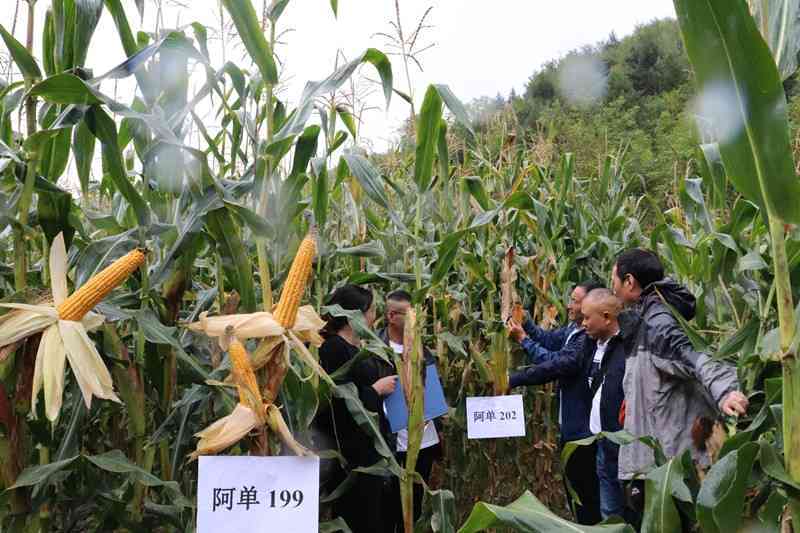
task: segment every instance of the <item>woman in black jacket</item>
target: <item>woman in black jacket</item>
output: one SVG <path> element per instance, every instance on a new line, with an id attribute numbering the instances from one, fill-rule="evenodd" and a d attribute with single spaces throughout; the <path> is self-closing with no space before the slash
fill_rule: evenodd
<path id="1" fill-rule="evenodd" d="M 351 487 L 334 502 L 334 513 L 344 518 L 354 533 L 379 533 L 390 528 L 390 523 L 383 514 L 387 503 L 383 501 L 390 478 L 358 472 Z M 378 462 L 381 458 L 375 449 L 372 437 L 363 431 L 355 420 L 342 399 L 332 397 L 330 410 L 319 415 L 317 422 L 332 449 L 337 447 L 347 462 L 347 469 L 370 466 Z M 382 399 L 394 391 L 397 380 L 393 367 L 378 357 L 369 357 L 353 364 L 342 378 L 337 380 L 337 384 L 353 383 L 357 389 L 360 400 L 367 409 L 382 417 Z M 360 349 L 360 340 L 345 317 L 326 317 L 325 340 L 319 351 L 320 364 L 330 375 L 357 355 Z M 371 326 L 375 319 L 375 311 L 372 291 L 353 285 L 345 285 L 336 290 L 328 301 L 327 305 L 338 305 L 347 310 L 358 310 L 363 312 L 367 325 Z M 346 476 L 346 472 L 339 470 L 328 483 L 330 491 L 334 490 Z"/>

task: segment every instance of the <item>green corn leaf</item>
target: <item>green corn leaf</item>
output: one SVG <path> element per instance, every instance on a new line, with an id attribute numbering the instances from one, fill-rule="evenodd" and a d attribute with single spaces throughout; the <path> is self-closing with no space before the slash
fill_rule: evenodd
<path id="1" fill-rule="evenodd" d="M 429 86 L 424 98 L 417 125 L 417 142 L 414 172 L 414 179 L 419 193 L 424 193 L 431 187 L 434 159 L 439 138 L 439 129 L 442 119 L 443 103 L 438 91 L 433 86 Z"/>
<path id="2" fill-rule="evenodd" d="M 314 125 L 306 128 L 299 137 L 295 145 L 294 157 L 290 176 L 296 176 L 306 171 L 309 162 L 316 153 L 320 131 L 320 126 Z"/>
<path id="3" fill-rule="evenodd" d="M 110 177 L 115 186 L 130 204 L 136 214 L 139 225 L 145 227 L 150 224 L 150 211 L 148 206 L 129 180 L 118 145 L 118 136 L 116 126 L 112 118 L 98 106 L 93 106 L 86 114 L 85 119 L 88 128 L 101 143 L 104 162 Z"/>
<path id="4" fill-rule="evenodd" d="M 54 55 L 55 45 L 55 36 L 52 11 L 48 10 L 45 17 L 44 28 L 42 32 L 42 61 L 46 77 L 56 74 L 56 60 Z"/>
<path id="5" fill-rule="evenodd" d="M 357 138 L 355 118 L 345 106 L 339 105 L 335 107 L 338 115 L 342 120 L 345 125 L 353 138 L 355 139 Z"/>
<path id="6" fill-rule="evenodd" d="M 800 181 L 795 174 L 789 138 L 785 96 L 781 80 L 769 49 L 759 32 L 744 0 L 673 0 L 688 55 L 693 65 L 701 101 L 715 101 L 709 116 L 717 129 L 720 153 L 729 178 L 746 197 L 766 208 L 769 214 L 773 214 L 788 222 L 800 222 Z"/>
<path id="7" fill-rule="evenodd" d="M 91 87 L 85 82 L 73 74 L 65 73 L 49 77 L 33 86 L 28 94 L 31 96 L 41 96 L 44 100 L 59 104 L 98 105 L 104 102 Z"/>
<path id="8" fill-rule="evenodd" d="M 226 267 L 231 274 L 233 283 L 241 298 L 241 306 L 247 312 L 254 312 L 256 308 L 255 284 L 253 275 L 252 264 L 249 259 L 247 248 L 241 237 L 228 209 L 223 208 L 209 212 L 206 216 L 206 223 L 207 227 L 217 243 L 217 247 Z"/>
<path id="9" fill-rule="evenodd" d="M 34 81 L 42 78 L 41 70 L 33 57 L 27 49 L 8 32 L 3 25 L 0 25 L 0 35 L 9 51 L 13 60 L 21 72 L 26 81 Z"/>
<path id="10" fill-rule="evenodd" d="M 674 499 L 676 497 L 685 502 L 692 502 L 692 496 L 688 488 L 683 481 L 682 456 L 673 458 L 665 464 L 649 472 L 645 479 L 645 508 L 642 523 L 642 533 L 679 533 L 681 529 L 681 520 Z"/>
<path id="11" fill-rule="evenodd" d="M 475 505 L 465 524 L 459 529 L 459 533 L 476 533 L 491 527 L 508 527 L 520 531 L 540 533 L 610 533 L 614 532 L 623 533 L 631 533 L 635 530 L 630 526 L 623 524 L 606 524 L 594 526 L 579 525 L 556 515 L 543 504 L 530 492 L 526 491 L 523 495 L 513 502 L 506 506 L 501 506 L 480 502 Z"/>
<path id="12" fill-rule="evenodd" d="M 315 220 L 318 227 L 323 228 L 327 220 L 329 197 L 328 173 L 325 160 L 321 158 L 312 161 L 312 167 L 315 171 L 312 189 L 312 203 Z"/>
<path id="13" fill-rule="evenodd" d="M 93 157 L 95 152 L 95 138 L 84 121 L 80 121 L 82 122 L 73 130 L 72 149 L 76 165 L 76 169 L 80 182 L 82 195 L 85 196 L 89 193 L 89 182 Z"/>
<path id="14" fill-rule="evenodd" d="M 391 63 L 384 53 L 374 48 L 370 48 L 353 60 L 338 69 L 323 80 L 307 83 L 301 96 L 299 104 L 273 138 L 273 142 L 279 142 L 287 138 L 296 136 L 302 132 L 314 109 L 315 100 L 323 95 L 335 92 L 355 71 L 361 64 L 370 63 L 377 71 L 381 80 L 387 107 L 391 100 L 393 77 Z M 323 122 L 323 131 L 326 129 Z"/>
<path id="15" fill-rule="evenodd" d="M 80 457 L 74 456 L 63 460 L 43 465 L 28 467 L 18 476 L 14 484 L 8 489 L 10 490 L 22 487 L 26 487 L 38 484 L 57 472 L 67 467 Z"/>
<path id="16" fill-rule="evenodd" d="M 797 57 L 800 48 L 800 3 L 796 0 L 748 0 L 756 24 L 771 50 L 782 80 L 788 79 L 797 69 Z"/>
<path id="17" fill-rule="evenodd" d="M 358 181 L 361 186 L 369 197 L 384 208 L 389 209 L 389 203 L 382 185 L 383 181 L 379 172 L 366 158 L 354 153 L 344 153 L 341 158 L 347 163 L 351 173 Z"/>
<path id="18" fill-rule="evenodd" d="M 243 42 L 251 58 L 258 68 L 264 81 L 271 84 L 278 84 L 277 68 L 272 51 L 261 29 L 256 12 L 250 0 L 222 0 L 222 3 L 230 15 Z"/>
<path id="19" fill-rule="evenodd" d="M 737 450 L 730 452 L 713 465 L 704 479 L 697 497 L 697 518 L 704 532 L 713 533 L 723 533 L 738 530 L 742 520 L 742 511 L 744 504 L 745 495 L 754 463 L 759 451 L 759 446 L 755 443 L 748 443 Z"/>

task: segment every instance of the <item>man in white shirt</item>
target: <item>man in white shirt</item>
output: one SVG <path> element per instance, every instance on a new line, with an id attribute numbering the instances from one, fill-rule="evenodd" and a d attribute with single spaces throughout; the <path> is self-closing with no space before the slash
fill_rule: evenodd
<path id="1" fill-rule="evenodd" d="M 387 294 L 385 312 L 386 328 L 378 332 L 378 336 L 385 342 L 398 354 L 403 354 L 403 335 L 405 323 L 405 317 L 411 305 L 411 296 L 407 291 L 397 290 Z M 427 484 L 428 483 L 434 462 L 442 456 L 443 449 L 441 436 L 434 420 L 426 421 L 423 433 L 421 446 L 416 466 L 416 470 Z M 408 444 L 408 431 L 404 429 L 396 432 L 396 457 L 401 466 L 405 463 Z M 423 492 L 422 485 L 414 484 L 414 513 L 415 521 L 420 517 Z M 396 504 L 393 514 L 393 518 L 396 522 L 398 531 L 402 531 L 402 509 L 400 505 L 398 484 L 396 497 L 393 498 Z M 423 348 L 425 366 L 435 364 L 436 360 L 427 348 Z"/>
<path id="2" fill-rule="evenodd" d="M 591 399 L 589 427 L 592 434 L 618 431 L 623 428 L 620 419 L 620 411 L 624 398 L 622 384 L 625 370 L 626 352 L 626 342 L 631 328 L 626 328 L 628 317 L 620 317 L 622 302 L 609 289 L 594 289 L 584 299 L 581 306 L 583 318 L 582 324 L 590 341 L 586 342 L 583 355 L 585 372 Z M 600 491 L 600 509 L 603 520 L 613 515 L 624 517 L 625 513 L 624 494 L 618 476 L 618 464 L 619 446 L 607 439 L 600 439 L 597 449 L 597 473 Z M 624 319 L 621 329 L 619 318 Z"/>

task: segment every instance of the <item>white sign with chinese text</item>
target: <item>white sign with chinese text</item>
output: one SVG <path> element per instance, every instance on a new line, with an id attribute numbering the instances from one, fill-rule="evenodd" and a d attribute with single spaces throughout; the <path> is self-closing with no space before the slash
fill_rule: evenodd
<path id="1" fill-rule="evenodd" d="M 199 461 L 197 515 L 197 533 L 218 533 L 222 531 L 233 533 L 266 532 L 297 533 L 318 533 L 319 487 L 319 458 L 313 457 L 200 456 Z"/>
<path id="2" fill-rule="evenodd" d="M 483 397 L 467 397 L 466 402 L 468 439 L 482 439 L 526 436 L 522 395 L 507 395 L 505 396 Z"/>

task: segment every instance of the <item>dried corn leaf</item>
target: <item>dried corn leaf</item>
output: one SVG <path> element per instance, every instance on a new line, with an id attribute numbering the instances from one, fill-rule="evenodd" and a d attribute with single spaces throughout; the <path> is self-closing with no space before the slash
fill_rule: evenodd
<path id="1" fill-rule="evenodd" d="M 233 411 L 228 415 L 218 420 L 194 436 L 200 438 L 195 451 L 189 455 L 192 461 L 201 455 L 214 455 L 233 445 L 243 438 L 251 431 L 259 426 L 259 417 L 248 407 L 242 404 L 237 404 Z"/>
<path id="2" fill-rule="evenodd" d="M 517 278 L 517 274 L 514 261 L 514 247 L 509 247 L 504 257 L 500 274 L 501 286 L 501 319 L 505 324 L 512 315 L 512 306 L 520 300 L 515 289 L 515 285 Z"/>
<path id="3" fill-rule="evenodd" d="M 298 456 L 313 456 L 314 454 L 295 440 L 283 418 L 281 412 L 274 404 L 270 404 L 267 408 L 267 419 L 269 427 L 272 431 L 278 435 L 282 442 Z"/>

